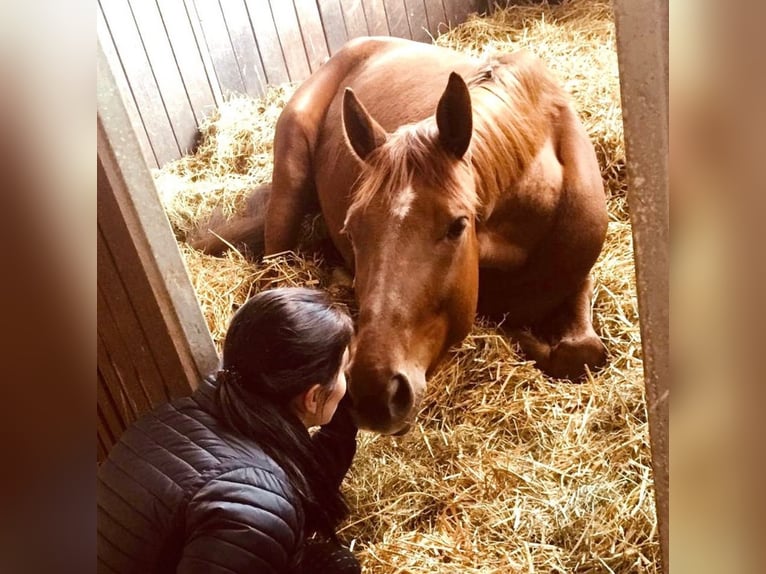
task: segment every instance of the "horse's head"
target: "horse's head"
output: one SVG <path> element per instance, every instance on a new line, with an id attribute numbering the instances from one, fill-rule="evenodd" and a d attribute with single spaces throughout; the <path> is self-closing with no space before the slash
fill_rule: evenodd
<path id="1" fill-rule="evenodd" d="M 363 166 L 351 207 L 347 214 L 344 229 L 353 246 L 355 262 L 355 290 L 359 308 L 357 346 L 351 369 L 350 389 L 361 427 L 388 434 L 406 432 L 412 423 L 425 390 L 426 376 L 436 365 L 448 347 L 466 337 L 474 320 L 478 291 L 478 248 L 475 224 L 477 205 L 473 172 L 467 153 L 472 134 L 472 108 L 467 86 L 460 76 L 453 73 L 432 117 L 389 134 L 373 119 L 349 88 L 343 96 L 343 121 L 348 142 Z"/>

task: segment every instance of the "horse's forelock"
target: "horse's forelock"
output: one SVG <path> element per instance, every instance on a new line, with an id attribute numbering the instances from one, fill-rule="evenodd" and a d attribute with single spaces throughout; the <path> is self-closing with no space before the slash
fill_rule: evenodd
<path id="1" fill-rule="evenodd" d="M 377 149 L 368 157 L 357 185 L 355 194 L 348 213 L 362 211 L 376 198 L 387 207 L 391 207 L 399 193 L 420 185 L 439 189 L 454 195 L 457 200 L 469 207 L 476 208 L 476 197 L 458 183 L 454 168 L 455 160 L 439 143 L 437 130 L 433 117 L 415 124 L 401 127 L 389 137 L 388 141 Z"/>

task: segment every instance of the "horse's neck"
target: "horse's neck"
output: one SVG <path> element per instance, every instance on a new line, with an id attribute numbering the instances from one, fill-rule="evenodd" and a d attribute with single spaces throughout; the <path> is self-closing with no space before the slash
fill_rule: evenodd
<path id="1" fill-rule="evenodd" d="M 564 102 L 561 91 L 551 82 L 546 74 L 519 78 L 519 70 L 501 71 L 495 71 L 495 79 L 488 82 L 481 82 L 471 87 L 473 110 L 474 133 L 471 146 L 471 161 L 475 172 L 477 192 L 481 203 L 486 206 L 494 205 L 515 183 L 525 171 L 552 133 L 553 128 L 552 121 L 557 107 Z M 535 71 L 521 71 L 529 76 Z"/>

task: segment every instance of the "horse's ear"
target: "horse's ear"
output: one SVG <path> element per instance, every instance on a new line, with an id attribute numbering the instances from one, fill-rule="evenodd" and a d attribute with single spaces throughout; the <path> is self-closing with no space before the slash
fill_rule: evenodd
<path id="1" fill-rule="evenodd" d="M 345 133 L 352 148 L 358 157 L 364 162 L 372 152 L 387 140 L 387 133 L 370 115 L 358 99 L 351 88 L 346 87 L 343 98 L 343 121 Z"/>
<path id="2" fill-rule="evenodd" d="M 436 113 L 436 120 L 439 133 L 439 139 L 441 143 L 447 150 L 458 158 L 462 158 L 469 146 L 472 134 L 472 111 L 470 95 L 466 84 L 459 74 L 452 71 L 446 88 L 439 101 Z"/>

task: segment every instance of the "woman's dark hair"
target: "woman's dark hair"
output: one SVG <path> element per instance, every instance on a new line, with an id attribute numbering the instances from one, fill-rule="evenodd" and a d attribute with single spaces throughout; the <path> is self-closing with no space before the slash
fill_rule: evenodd
<path id="1" fill-rule="evenodd" d="M 308 528 L 333 536 L 335 527 L 348 512 L 340 490 L 331 486 L 325 476 L 322 462 L 317 460 L 308 431 L 293 410 L 292 400 L 316 383 L 331 386 L 341 366 L 344 352 L 351 342 L 354 327 L 348 314 L 333 304 L 325 292 L 301 288 L 279 288 L 258 293 L 248 300 L 232 318 L 224 341 L 222 370 L 217 375 L 217 399 L 225 422 L 233 429 L 251 438 L 284 469 L 291 483 L 303 499 Z"/>

